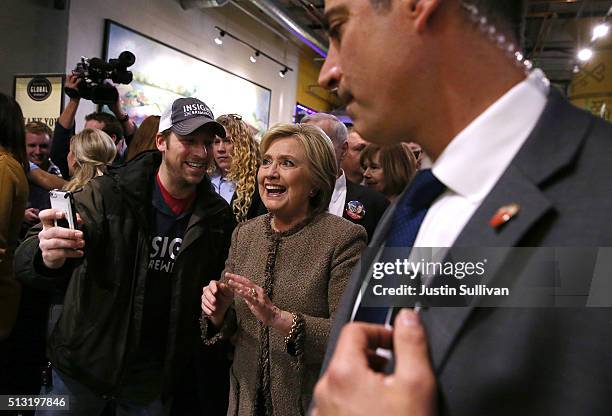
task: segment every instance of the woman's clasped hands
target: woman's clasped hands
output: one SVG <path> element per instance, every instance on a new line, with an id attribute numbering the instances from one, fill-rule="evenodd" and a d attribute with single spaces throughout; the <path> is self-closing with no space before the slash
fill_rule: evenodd
<path id="1" fill-rule="evenodd" d="M 226 280 L 221 282 L 213 280 L 203 289 L 202 300 L 202 310 L 209 318 L 216 327 L 221 326 L 225 315 L 232 303 L 235 295 L 242 298 L 255 318 L 265 325 L 273 327 L 282 333 L 288 333 L 291 326 L 292 316 L 289 312 L 283 311 L 273 304 L 263 288 L 255 284 L 246 277 L 231 273 L 225 273 Z"/>

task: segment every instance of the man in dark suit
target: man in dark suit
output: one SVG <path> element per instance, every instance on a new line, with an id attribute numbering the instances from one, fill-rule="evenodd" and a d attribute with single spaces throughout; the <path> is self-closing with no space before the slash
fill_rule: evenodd
<path id="1" fill-rule="evenodd" d="M 328 210 L 333 214 L 344 218 L 365 228 L 368 235 L 368 241 L 371 241 L 378 223 L 389 204 L 384 195 L 368 188 L 350 181 L 341 168 L 341 163 L 347 152 L 348 131 L 345 125 L 336 117 L 330 114 L 322 113 L 317 113 L 303 117 L 301 123 L 315 125 L 322 129 L 330 138 L 334 147 L 339 172 Z"/>
<path id="2" fill-rule="evenodd" d="M 314 415 L 519 415 L 612 415 L 612 314 L 609 248 L 612 244 L 612 176 L 609 171 L 612 160 L 612 127 L 606 122 L 572 106 L 548 82 L 541 70 L 534 70 L 517 49 L 522 18 L 521 2 L 512 0 L 327 0 L 325 13 L 329 26 L 330 50 L 318 81 L 343 97 L 358 132 L 380 144 L 393 143 L 410 136 L 433 160 L 432 169 L 418 175 L 412 187 L 428 176 L 428 190 L 441 190 L 417 209 L 423 222 L 415 222 L 409 199 L 420 200 L 425 192 L 409 188 L 383 216 L 370 246 L 377 248 L 399 241 L 414 247 L 451 247 L 451 251 L 467 247 L 498 249 L 486 266 L 486 284 L 504 286 L 521 295 L 504 307 L 482 307 L 483 297 L 469 298 L 464 307 L 425 307 L 401 310 L 392 327 L 367 323 L 346 323 L 368 309 L 360 302 L 368 293 L 360 290 L 377 255 L 365 255 L 353 274 L 335 318 L 322 377 L 315 391 Z M 407 240 L 408 232 L 396 233 L 403 218 L 417 231 Z M 440 275 L 435 275 L 420 287 L 442 287 Z M 391 364 L 382 358 L 378 348 L 393 349 Z"/>

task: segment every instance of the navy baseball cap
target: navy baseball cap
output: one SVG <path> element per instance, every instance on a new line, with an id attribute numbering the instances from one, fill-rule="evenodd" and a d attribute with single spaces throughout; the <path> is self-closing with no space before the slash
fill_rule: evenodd
<path id="1" fill-rule="evenodd" d="M 187 98 L 181 98 L 177 99 L 165 109 L 160 118 L 159 131 L 160 133 L 168 129 L 170 129 L 177 134 L 182 135 L 187 135 L 192 133 L 199 128 L 205 125 L 211 125 L 216 135 L 225 138 L 226 134 L 225 128 L 219 123 L 215 121 L 213 113 L 205 103 L 192 96 Z"/>

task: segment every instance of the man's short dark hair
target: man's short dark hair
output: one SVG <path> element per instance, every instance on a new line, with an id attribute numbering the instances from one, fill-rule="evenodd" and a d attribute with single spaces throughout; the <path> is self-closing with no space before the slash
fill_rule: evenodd
<path id="1" fill-rule="evenodd" d="M 514 36 L 517 46 L 523 45 L 524 14 L 525 10 L 525 0 L 456 0 L 462 2 L 473 5 L 477 7 L 481 15 L 485 17 L 496 26 L 499 31 Z M 392 0 L 370 0 L 372 7 L 378 10 L 384 11 L 390 8 Z"/>
<path id="2" fill-rule="evenodd" d="M 112 137 L 113 135 L 117 138 L 117 142 L 123 138 L 123 130 L 121 124 L 116 117 L 108 113 L 102 112 L 95 112 L 86 116 L 85 119 L 87 121 L 94 120 L 105 124 L 102 130 L 107 134 Z"/>

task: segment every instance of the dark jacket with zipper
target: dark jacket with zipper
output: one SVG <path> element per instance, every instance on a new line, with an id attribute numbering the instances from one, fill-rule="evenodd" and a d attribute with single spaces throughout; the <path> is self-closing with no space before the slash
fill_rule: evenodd
<path id="1" fill-rule="evenodd" d="M 85 256 L 77 261 L 68 262 L 60 270 L 48 270 L 42 263 L 37 236 L 31 236 L 20 246 L 16 263 L 20 280 L 37 287 L 52 287 L 69 279 L 62 315 L 48 341 L 48 355 L 55 367 L 100 394 L 111 397 L 120 392 L 127 365 L 133 358 L 139 344 L 143 313 L 143 305 L 151 239 L 150 218 L 153 181 L 161 162 L 161 153 L 154 151 L 145 153 L 127 165 L 109 169 L 109 174 L 94 179 L 75 195 L 75 205 L 84 222 Z M 198 322 L 202 289 L 210 280 L 219 276 L 223 268 L 235 222 L 229 206 L 213 190 L 209 180 L 206 176 L 198 186 L 196 200 L 172 273 L 172 290 L 162 389 L 162 395 L 173 395 L 177 382 L 188 368 L 193 372 L 194 361 L 207 372 L 199 377 L 210 384 L 211 397 L 206 406 L 210 411 L 222 405 L 228 396 L 217 390 L 226 384 L 227 368 L 223 348 L 201 355 Z"/>

